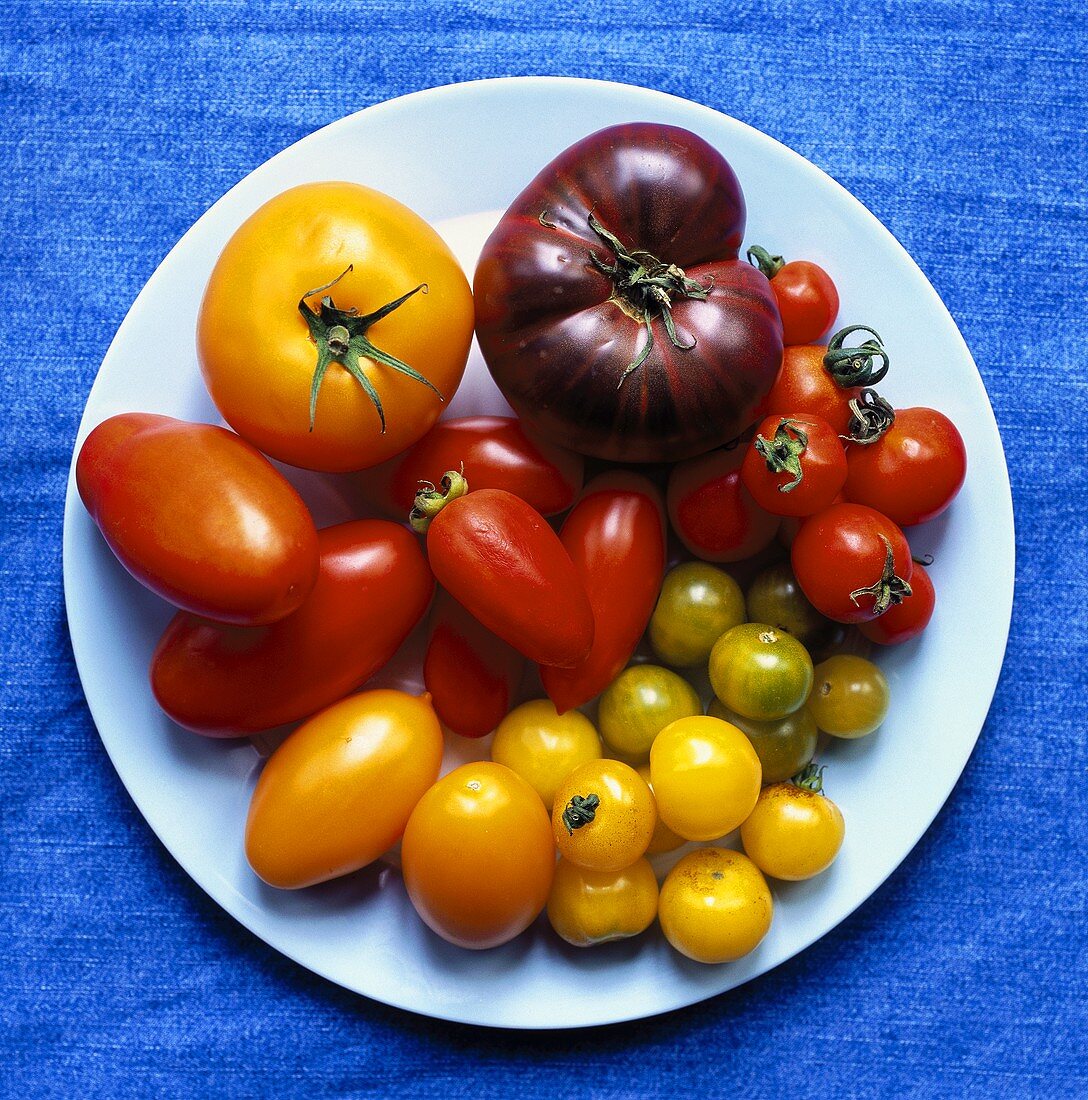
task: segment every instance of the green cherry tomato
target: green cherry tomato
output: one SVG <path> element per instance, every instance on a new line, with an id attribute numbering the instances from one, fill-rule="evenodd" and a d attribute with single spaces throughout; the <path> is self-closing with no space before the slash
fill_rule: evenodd
<path id="1" fill-rule="evenodd" d="M 666 726 L 679 719 L 702 714 L 701 702 L 693 687 L 676 673 L 656 665 L 635 665 L 624 670 L 602 694 L 599 706 L 598 727 L 607 746 L 625 759 L 638 763 L 644 762 L 656 735 Z"/>
<path id="2" fill-rule="evenodd" d="M 762 721 L 748 718 L 726 707 L 715 697 L 708 706 L 708 714 L 737 726 L 748 737 L 761 761 L 763 781 L 765 785 L 784 781 L 798 774 L 812 759 L 816 750 L 818 738 L 818 727 L 808 708 L 804 706 L 781 719 Z"/>
<path id="3" fill-rule="evenodd" d="M 687 668 L 706 661 L 715 642 L 725 631 L 745 621 L 744 597 L 738 584 L 729 574 L 710 564 L 692 561 L 678 565 L 666 575 L 657 604 L 649 623 L 649 638 L 654 651 L 663 662 L 674 667 Z"/>
<path id="4" fill-rule="evenodd" d="M 748 718 L 771 720 L 784 717 L 801 707 L 808 697 L 813 681 L 813 666 L 807 650 L 795 637 L 780 629 L 761 623 L 746 623 L 728 630 L 715 644 L 710 656 L 709 671 L 711 684 L 716 695 L 728 708 Z"/>
<path id="5" fill-rule="evenodd" d="M 746 596 L 746 617 L 748 621 L 768 624 L 787 631 L 808 647 L 820 639 L 826 631 L 830 622 L 815 609 L 801 591 L 789 563 L 781 562 L 764 570 L 753 579 Z"/>
<path id="6" fill-rule="evenodd" d="M 871 734 L 883 721 L 889 708 L 890 692 L 887 680 L 876 665 L 862 657 L 839 653 L 816 666 L 808 705 L 819 729 L 834 736 L 849 739 L 859 738 Z"/>

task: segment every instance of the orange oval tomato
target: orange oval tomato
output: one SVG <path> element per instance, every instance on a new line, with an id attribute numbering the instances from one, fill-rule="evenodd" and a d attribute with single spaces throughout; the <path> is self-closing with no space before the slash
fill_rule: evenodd
<path id="1" fill-rule="evenodd" d="M 416 697 L 394 690 L 376 690 L 349 697 L 319 713 L 293 732 L 268 759 L 254 790 L 246 827 L 245 848 L 251 867 L 267 884 L 283 888 L 301 888 L 355 871 L 378 858 L 400 838 L 414 806 L 438 775 L 443 749 L 442 729 L 426 694 Z"/>
<path id="2" fill-rule="evenodd" d="M 209 279 L 197 323 L 198 354 L 205 382 L 221 414 L 239 434 L 276 459 L 309 469 L 342 472 L 376 465 L 403 451 L 429 431 L 463 375 L 473 329 L 473 302 L 466 277 L 446 243 L 421 217 L 389 196 L 353 182 L 307 183 L 278 195 L 255 212 L 228 241 Z"/>
<path id="3" fill-rule="evenodd" d="M 405 886 L 417 913 L 434 932 L 460 947 L 482 949 L 501 945 L 522 932 L 544 909 L 555 872 L 555 852 L 548 815 L 538 794 L 524 779 L 502 764 L 485 761 L 462 765 L 441 779 L 418 801 L 405 830 L 401 853 Z"/>

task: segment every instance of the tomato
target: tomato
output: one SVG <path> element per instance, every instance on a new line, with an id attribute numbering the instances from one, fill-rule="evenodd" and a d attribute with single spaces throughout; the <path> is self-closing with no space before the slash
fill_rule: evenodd
<path id="1" fill-rule="evenodd" d="M 876 619 L 858 625 L 865 638 L 883 645 L 902 643 L 921 634 L 929 624 L 935 607 L 935 591 L 929 574 L 923 566 L 915 562 L 911 576 L 911 595 L 903 600 L 900 604 L 889 607 L 887 611 Z"/>
<path id="2" fill-rule="evenodd" d="M 680 718 L 701 714 L 702 706 L 698 694 L 688 682 L 672 671 L 659 666 L 640 664 L 624 670 L 602 694 L 598 709 L 598 724 L 605 743 L 617 753 L 636 762 L 644 761 L 657 734 L 668 725 Z"/>
<path id="3" fill-rule="evenodd" d="M 297 186 L 271 199 L 246 220 L 226 244 L 211 274 L 198 316 L 197 349 L 202 374 L 218 410 L 238 433 L 271 456 L 294 465 L 323 471 L 349 471 L 375 465 L 401 452 L 430 429 L 462 379 L 473 330 L 473 305 L 469 285 L 454 255 L 438 234 L 415 213 L 386 195 L 356 183 L 326 182 Z"/>
<path id="4" fill-rule="evenodd" d="M 890 690 L 886 678 L 877 666 L 864 658 L 847 654 L 838 654 L 816 665 L 812 691 L 807 705 L 819 729 L 838 738 L 855 739 L 872 733 L 883 721 L 890 705 Z"/>
<path id="5" fill-rule="evenodd" d="M 740 729 L 716 718 L 702 715 L 679 720 L 664 729 L 655 740 L 650 753 L 650 768 L 658 812 L 670 829 L 687 840 L 704 841 L 716 839 L 732 831 L 748 816 L 757 799 L 761 784 L 761 764 L 752 744 Z"/>
<path id="6" fill-rule="evenodd" d="M 223 428 L 151 414 L 130 413 L 112 417 L 97 426 L 82 443 L 76 464 L 76 483 L 83 503 L 119 561 L 141 583 L 177 606 L 219 621 L 252 626 L 276 621 L 298 608 L 316 583 L 318 563 L 317 534 L 308 510 L 290 483 L 256 449 Z"/>
<path id="7" fill-rule="evenodd" d="M 873 619 L 911 594 L 910 581 L 913 565 L 909 547 L 901 530 L 886 516 L 863 505 L 846 503 L 834 505 L 805 521 L 795 539 L 791 551 L 792 568 L 805 596 L 822 615 L 840 622 L 855 623 Z"/>
<path id="8" fill-rule="evenodd" d="M 850 400 L 860 399 L 862 386 L 841 387 L 823 365 L 828 349 L 825 345 L 807 345 L 785 347 L 781 369 L 774 384 L 760 407 L 762 415 L 784 415 L 801 412 L 824 419 L 837 435 L 847 435 L 851 418 Z"/>
<path id="9" fill-rule="evenodd" d="M 442 778 L 423 795 L 413 810 L 404 833 L 401 854 L 404 883 L 410 899 L 421 919 L 437 934 L 460 947 L 482 950 L 508 942 L 529 926 L 544 909 L 555 871 L 555 851 L 547 814 L 536 792 L 514 772 L 499 764 L 485 761 L 465 764 Z"/>
<path id="10" fill-rule="evenodd" d="M 809 879 L 827 869 L 837 856 L 844 838 L 845 826 L 842 812 L 822 791 L 822 768 L 811 765 L 792 782 L 782 782 L 764 789 L 751 815 L 741 827 L 741 839 L 748 856 L 765 875 L 788 881 Z"/>
<path id="11" fill-rule="evenodd" d="M 803 706 L 812 684 L 813 670 L 811 658 L 801 643 L 790 634 L 764 624 L 747 623 L 733 628 L 720 638 L 711 652 L 709 668 L 710 681 L 716 695 L 725 706 L 747 717 L 763 721 L 782 718 Z"/>
<path id="12" fill-rule="evenodd" d="M 677 461 L 724 444 L 753 422 L 755 406 L 771 385 L 781 361 L 781 324 L 770 284 L 760 272 L 736 258 L 745 225 L 744 201 L 734 171 L 715 149 L 688 131 L 651 122 L 610 127 L 584 138 L 547 165 L 506 211 L 482 250 L 474 280 L 479 346 L 495 381 L 514 409 L 547 438 L 584 454 L 622 462 Z"/>
<path id="13" fill-rule="evenodd" d="M 420 490 L 411 517 L 415 530 L 426 532 L 429 561 L 437 581 L 483 625 L 528 658 L 543 665 L 575 666 L 588 655 L 594 636 L 593 612 L 583 582 L 562 543 L 540 514 L 515 495 L 501 490 L 483 489 L 469 493 L 468 483 L 456 470 L 446 472 L 438 487 Z"/>
<path id="14" fill-rule="evenodd" d="M 770 544 L 781 522 L 780 517 L 768 513 L 755 502 L 741 478 L 741 467 L 746 453 L 743 445 L 714 451 L 674 466 L 668 482 L 667 501 L 672 527 L 686 548 L 697 557 L 711 562 L 734 562 L 749 558 Z"/>
<path id="15" fill-rule="evenodd" d="M 715 698 L 708 707 L 708 714 L 736 726 L 747 736 L 760 759 L 763 784 L 777 783 L 794 776 L 813 759 L 818 743 L 818 728 L 810 711 L 806 705 L 780 719 L 762 721 L 746 717 L 728 708 Z"/>
<path id="16" fill-rule="evenodd" d="M 552 832 L 561 856 L 578 866 L 597 871 L 614 872 L 629 866 L 644 855 L 652 838 L 657 818 L 654 798 L 647 785 L 634 769 L 619 761 L 603 759 L 584 763 L 568 774 L 558 787 L 552 807 Z"/>
<path id="17" fill-rule="evenodd" d="M 748 621 L 764 623 L 791 634 L 808 647 L 828 632 L 830 621 L 816 611 L 800 589 L 789 563 L 782 562 L 762 570 L 752 581 L 745 597 L 746 617 Z"/>
<path id="18" fill-rule="evenodd" d="M 792 413 L 769 417 L 762 422 L 744 457 L 741 474 L 744 484 L 760 507 L 771 513 L 786 516 L 807 516 L 828 507 L 841 490 L 847 476 L 847 457 L 839 437 L 826 421 L 810 414 Z"/>
<path id="19" fill-rule="evenodd" d="M 850 447 L 845 493 L 848 500 L 874 508 L 902 527 L 929 521 L 945 510 L 959 492 L 965 480 L 967 457 L 962 437 L 951 420 L 936 410 L 921 407 L 896 410 L 894 422 L 874 442 Z"/>
<path id="20" fill-rule="evenodd" d="M 826 271 L 814 262 L 803 260 L 785 261 L 782 256 L 773 256 L 760 246 L 752 246 L 747 251 L 747 259 L 770 279 L 782 321 L 784 343 L 788 346 L 814 343 L 827 335 L 838 313 L 839 298 L 836 286 Z"/>
<path id="21" fill-rule="evenodd" d="M 478 738 L 492 732 L 507 713 L 520 683 L 525 662 L 519 653 L 480 624 L 445 591 L 439 593 L 431 612 L 430 633 L 423 668 L 425 686 L 431 694 L 435 709 L 443 723 L 455 733 L 465 737 Z"/>
<path id="22" fill-rule="evenodd" d="M 697 962 L 712 964 L 737 960 L 755 949 L 769 930 L 773 914 L 773 899 L 763 875 L 751 860 L 742 853 L 710 846 L 690 853 L 677 862 L 665 879 L 659 897 L 659 919 L 663 933 L 674 949 Z"/>
<path id="23" fill-rule="evenodd" d="M 685 839 L 674 832 L 663 821 L 658 813 L 654 831 L 646 852 L 647 856 L 673 851 L 685 843 Z M 649 763 L 638 765 L 637 772 L 653 793 L 652 777 Z"/>
<path id="24" fill-rule="evenodd" d="M 648 480 L 635 474 L 616 472 L 598 477 L 588 485 L 561 528 L 560 539 L 571 558 L 588 595 L 593 612 L 594 631 L 592 648 L 581 662 L 572 669 L 541 668 L 541 682 L 560 713 L 588 702 L 606 688 L 626 665 L 644 633 L 661 588 L 666 552 L 664 509 L 659 493 Z"/>
<path id="25" fill-rule="evenodd" d="M 546 517 L 569 509 L 583 485 L 584 458 L 528 433 L 521 421 L 513 417 L 477 416 L 439 421 L 426 435 L 401 455 L 360 475 L 357 480 L 368 500 L 394 518 L 403 519 L 410 511 L 421 482 L 437 483 L 448 469 L 459 469 L 476 489 L 502 489 L 520 497 Z"/>
<path id="26" fill-rule="evenodd" d="M 289 735 L 266 762 L 253 794 L 245 831 L 245 852 L 252 868 L 267 884 L 283 888 L 301 888 L 349 873 L 371 863 L 398 841 L 418 800 L 437 778 L 443 754 L 442 731 L 427 694 L 417 698 L 398 691 L 378 690 L 351 696 L 319 713 Z"/>
<path id="27" fill-rule="evenodd" d="M 548 919 L 558 935 L 573 946 L 584 947 L 638 935 L 652 924 L 657 914 L 658 884 L 652 868 L 646 859 L 640 858 L 628 867 L 615 871 L 593 871 L 562 859 L 558 862 L 547 906 Z"/>
<path id="28" fill-rule="evenodd" d="M 546 808 L 550 813 L 559 784 L 577 767 L 602 756 L 601 744 L 596 728 L 580 711 L 572 710 L 560 716 L 550 699 L 535 699 L 514 708 L 500 723 L 491 744 L 491 756 L 493 760 L 510 768 L 527 781 L 540 796 Z"/>
<path id="29" fill-rule="evenodd" d="M 674 567 L 666 576 L 649 625 L 649 638 L 656 655 L 667 664 L 677 667 L 691 667 L 706 662 L 715 641 L 728 629 L 743 622 L 745 618 L 744 598 L 737 582 L 725 572 L 703 562 L 686 562 Z"/>
<path id="30" fill-rule="evenodd" d="M 330 527 L 319 532 L 320 572 L 312 593 L 295 613 L 269 626 L 250 628 L 223 626 L 184 612 L 175 616 L 162 635 L 151 661 L 151 687 L 160 707 L 177 723 L 208 736 L 227 737 L 253 733 L 303 718 L 336 701 L 361 684 L 388 661 L 427 610 L 435 585 L 416 540 L 406 528 L 383 520 L 361 520 Z"/>

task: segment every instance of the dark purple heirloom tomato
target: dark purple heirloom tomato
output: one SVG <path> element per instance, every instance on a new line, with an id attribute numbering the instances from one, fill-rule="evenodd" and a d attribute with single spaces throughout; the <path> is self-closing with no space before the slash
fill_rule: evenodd
<path id="1" fill-rule="evenodd" d="M 498 386 L 520 416 L 546 438 L 576 451 L 614 461 L 673 461 L 701 453 L 733 439 L 756 418 L 757 405 L 773 384 L 783 356 L 781 322 L 771 284 L 755 267 L 737 259 L 745 222 L 745 205 L 739 182 L 726 160 L 700 137 L 678 127 L 634 122 L 602 130 L 573 145 L 542 170 L 510 207 L 484 246 L 475 276 L 476 328 L 483 355 Z"/>

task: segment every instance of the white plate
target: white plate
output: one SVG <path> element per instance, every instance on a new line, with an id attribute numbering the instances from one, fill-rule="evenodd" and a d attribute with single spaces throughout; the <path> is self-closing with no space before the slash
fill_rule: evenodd
<path id="1" fill-rule="evenodd" d="M 668 948 L 659 932 L 587 952 L 567 948 L 539 925 L 503 949 L 465 953 L 438 940 L 415 919 L 395 871 L 371 869 L 334 884 L 292 894 L 267 889 L 250 872 L 241 849 L 243 824 L 259 761 L 253 747 L 206 740 L 176 728 L 156 709 L 146 681 L 149 656 L 171 610 L 129 578 L 102 542 L 69 481 L 64 530 L 65 593 L 74 652 L 91 711 L 113 764 L 149 825 L 195 881 L 250 930 L 309 969 L 369 997 L 431 1016 L 480 1024 L 543 1028 L 591 1025 L 642 1017 L 693 1003 L 759 975 L 813 943 L 871 895 L 917 842 L 951 791 L 977 739 L 997 683 L 1010 619 L 1014 566 L 1011 496 L 1000 439 L 982 382 L 955 324 L 916 264 L 872 215 L 827 175 L 774 140 L 707 107 L 635 87 L 579 80 L 534 78 L 469 83 L 422 92 L 367 109 L 311 135 L 258 168 L 211 208 L 168 255 L 137 298 L 107 353 L 88 400 L 77 443 L 105 417 L 129 409 L 162 412 L 193 420 L 217 420 L 195 362 L 194 325 L 202 289 L 223 243 L 254 208 L 290 185 L 336 177 L 370 184 L 404 201 L 443 231 L 469 269 L 493 219 L 548 160 L 579 137 L 609 124 L 641 119 L 676 124 L 698 132 L 727 155 L 742 183 L 750 210 L 746 240 L 824 263 L 840 286 L 843 323 L 863 321 L 881 332 L 894 362 L 883 391 L 896 405 L 929 404 L 945 410 L 963 431 L 971 464 L 965 488 L 946 516 L 910 534 L 914 551 L 932 554 L 938 611 L 924 638 L 881 655 L 895 699 L 882 731 L 865 741 L 835 745 L 827 778 L 849 826 L 843 851 L 831 871 L 809 883 L 775 886 L 775 923 L 761 947 L 741 962 L 712 968 L 690 963 Z M 470 370 L 449 414 L 504 407 L 474 348 Z M 325 479 L 302 474 L 297 480 L 323 523 L 347 517 L 349 504 Z"/>

